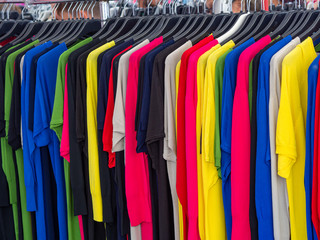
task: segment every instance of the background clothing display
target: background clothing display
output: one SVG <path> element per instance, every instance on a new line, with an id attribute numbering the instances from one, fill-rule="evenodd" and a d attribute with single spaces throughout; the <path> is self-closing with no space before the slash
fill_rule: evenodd
<path id="1" fill-rule="evenodd" d="M 319 115 L 320 89 L 319 85 L 320 11 L 294 8 L 289 11 L 271 6 L 269 11 L 261 11 L 234 13 L 208 13 L 203 2 L 193 3 L 165 2 L 139 9 L 136 3 L 105 3 L 100 6 L 111 6 L 111 10 L 100 15 L 107 17 L 102 21 L 86 14 L 96 6 L 94 2 L 71 2 L 69 8 L 73 19 L 75 10 L 77 19 L 47 21 L 37 20 L 1 20 L 0 25 L 0 185 L 0 239 L 127 240 L 249 240 L 253 239 L 298 240 L 317 240 L 319 232 Z M 232 3 L 223 2 L 219 8 L 230 10 Z"/>

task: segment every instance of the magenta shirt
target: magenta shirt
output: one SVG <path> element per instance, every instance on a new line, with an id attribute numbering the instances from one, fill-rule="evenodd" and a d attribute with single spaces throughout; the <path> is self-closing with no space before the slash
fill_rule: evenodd
<path id="1" fill-rule="evenodd" d="M 267 35 L 243 51 L 239 59 L 237 71 L 237 81 L 233 104 L 232 127 L 231 150 L 231 200 L 232 222 L 232 240 L 240 239 L 245 240 L 251 239 L 251 235 L 249 219 L 250 186 L 250 147 L 251 142 L 250 119 L 249 101 L 248 97 L 249 89 L 249 66 L 251 61 L 258 52 L 271 42 L 271 38 Z"/>
<path id="2" fill-rule="evenodd" d="M 65 85 L 64 94 L 63 113 L 63 124 L 61 140 L 60 153 L 61 156 L 69 162 L 70 162 L 70 153 L 69 134 L 69 123 L 68 104 L 68 100 L 67 81 L 67 68 L 68 64 L 66 64 L 65 71 Z"/>
<path id="3" fill-rule="evenodd" d="M 152 218 L 150 192 L 149 177 L 147 154 L 143 153 L 136 153 L 136 147 L 137 145 L 135 127 L 135 117 L 138 86 L 138 76 L 140 61 L 142 57 L 151 50 L 163 42 L 163 38 L 159 37 L 143 47 L 131 54 L 129 61 L 125 107 L 125 182 L 128 212 L 131 225 L 134 226 L 141 224 L 142 238 L 145 239 L 152 239 Z"/>
<path id="4" fill-rule="evenodd" d="M 65 83 L 64 96 L 63 115 L 63 127 L 61 140 L 60 155 L 70 163 L 70 154 L 69 135 L 69 122 L 68 103 L 68 97 L 67 78 L 67 72 L 68 64 L 66 64 L 65 71 Z M 82 216 L 78 214 L 79 228 L 80 228 L 81 240 L 85 240 L 84 235 L 83 225 Z"/>
<path id="5" fill-rule="evenodd" d="M 186 153 L 187 184 L 188 215 L 189 222 L 188 227 L 188 239 L 193 240 L 200 239 L 198 227 L 198 192 L 197 169 L 197 150 L 196 127 L 197 94 L 197 64 L 199 57 L 209 50 L 219 42 L 217 40 L 213 40 L 190 55 L 187 72 L 186 87 L 185 110 L 185 119 Z"/>

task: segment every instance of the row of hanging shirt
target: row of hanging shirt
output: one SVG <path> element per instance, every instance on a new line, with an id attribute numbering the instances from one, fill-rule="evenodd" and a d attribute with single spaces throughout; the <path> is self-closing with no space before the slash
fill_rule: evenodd
<path id="1" fill-rule="evenodd" d="M 167 239 L 317 239 L 318 224 L 318 120 L 318 88 L 317 81 L 319 62 L 314 46 L 319 41 L 319 12 L 295 10 L 291 12 L 269 12 L 165 17 L 125 18 L 108 19 L 101 30 L 99 21 L 87 20 L 44 23 L 17 24 L 0 38 L 0 80 L 1 166 L 1 239 Z"/>

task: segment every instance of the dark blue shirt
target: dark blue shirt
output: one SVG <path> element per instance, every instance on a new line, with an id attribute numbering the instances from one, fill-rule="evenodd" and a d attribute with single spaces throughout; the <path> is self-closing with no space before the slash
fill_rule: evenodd
<path id="1" fill-rule="evenodd" d="M 174 40 L 170 40 L 170 41 L 164 43 L 154 49 L 148 53 L 146 54 L 145 61 L 144 76 L 142 90 L 142 94 L 141 109 L 138 127 L 137 136 L 137 147 L 136 149 L 137 153 L 142 152 L 147 152 L 147 148 L 145 142 L 147 132 L 149 113 L 150 98 L 151 88 L 152 77 L 153 67 L 154 60 L 157 54 L 161 52 L 162 50 L 171 45 L 174 44 Z"/>
<path id="2" fill-rule="evenodd" d="M 116 55 L 134 43 L 133 39 L 130 40 L 115 46 L 108 50 L 104 53 L 101 65 L 100 70 L 98 85 L 98 95 L 97 116 L 97 124 L 98 130 L 103 130 L 106 112 L 107 103 L 108 97 L 108 86 L 112 60 L 114 57 Z"/>

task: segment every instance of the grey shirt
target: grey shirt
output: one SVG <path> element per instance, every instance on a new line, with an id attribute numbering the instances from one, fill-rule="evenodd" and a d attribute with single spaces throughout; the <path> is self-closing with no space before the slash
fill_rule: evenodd
<path id="1" fill-rule="evenodd" d="M 286 55 L 292 51 L 300 42 L 300 39 L 297 37 L 290 42 L 279 51 L 273 56 L 270 62 L 270 87 L 269 110 L 270 143 L 271 165 L 272 198 L 273 215 L 274 235 L 275 240 L 283 240 L 290 239 L 290 228 L 289 207 L 286 180 L 278 175 L 278 158 L 276 152 L 276 132 L 277 122 L 280 100 L 281 85 L 282 71 L 282 62 Z"/>
<path id="2" fill-rule="evenodd" d="M 167 168 L 171 192 L 173 204 L 174 222 L 175 239 L 180 239 L 179 216 L 179 211 L 178 198 L 176 188 L 176 128 L 175 124 L 176 100 L 176 66 L 180 60 L 183 53 L 192 46 L 191 41 L 188 41 L 166 57 L 165 64 L 164 87 L 164 130 L 165 134 L 164 141 L 163 157 L 167 162 Z"/>

